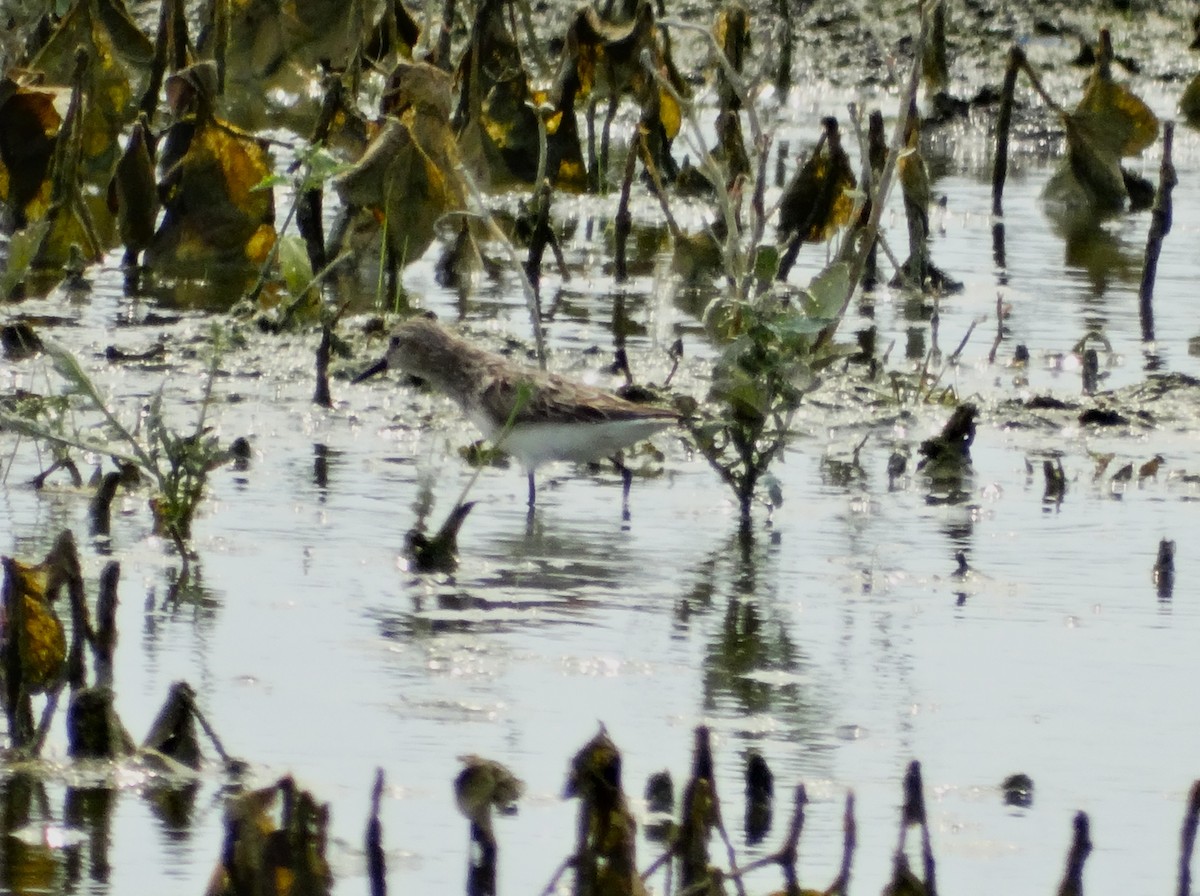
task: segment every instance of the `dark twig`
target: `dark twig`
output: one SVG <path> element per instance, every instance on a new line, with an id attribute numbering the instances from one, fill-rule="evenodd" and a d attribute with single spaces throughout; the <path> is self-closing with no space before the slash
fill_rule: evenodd
<path id="1" fill-rule="evenodd" d="M 1015 45 L 1010 49 L 1001 94 L 1001 98 L 996 127 L 997 131 L 997 145 L 993 168 L 992 189 L 992 215 L 998 217 L 1002 216 L 1002 195 L 1007 176 L 1009 136 L 1014 98 L 1016 79 L 1025 61 L 1024 51 Z"/>
<path id="2" fill-rule="evenodd" d="M 1193 783 L 1189 796 L 1188 804 L 1181 835 L 1181 850 L 1178 883 L 1177 896 L 1192 896 L 1190 887 L 1191 875 L 1190 865 L 1200 819 L 1200 779 Z"/>
<path id="3" fill-rule="evenodd" d="M 120 563 L 110 560 L 101 573 L 96 613 L 97 619 L 94 648 L 97 685 L 102 687 L 113 685 L 113 659 L 117 638 L 115 615 L 118 602 L 117 589 L 120 573 Z"/>
<path id="4" fill-rule="evenodd" d="M 853 856 L 857 842 L 857 828 L 854 811 L 855 799 L 853 792 L 848 792 L 846 800 L 843 823 L 844 840 L 842 861 L 838 876 L 828 890 L 827 894 L 841 896 L 847 896 L 849 888 Z"/>
<path id="5" fill-rule="evenodd" d="M 382 826 L 379 818 L 380 806 L 384 785 L 384 772 L 381 768 L 377 770 L 371 797 L 371 812 L 366 831 L 365 842 L 370 896 L 386 896 L 386 867 L 382 841 Z"/>
<path id="6" fill-rule="evenodd" d="M 628 279 L 627 264 L 627 241 L 632 228 L 632 218 L 629 208 L 632 184 L 635 174 L 638 155 L 637 149 L 640 139 L 640 130 L 635 128 L 635 132 L 629 144 L 615 223 L 615 239 L 616 243 L 615 260 L 615 280 L 619 283 L 624 282 Z"/>
<path id="7" fill-rule="evenodd" d="M 1082 811 L 1076 814 L 1073 823 L 1074 831 L 1072 843 L 1068 855 L 1065 873 L 1057 892 L 1058 896 L 1083 896 L 1082 873 L 1084 864 L 1093 847 L 1090 838 L 1088 816 Z"/>
<path id="8" fill-rule="evenodd" d="M 1173 212 L 1172 201 L 1172 192 L 1178 180 L 1172 159 L 1172 149 L 1174 122 L 1164 122 L 1163 139 L 1163 153 L 1158 187 L 1152 212 L 1139 295 L 1139 309 L 1143 341 L 1154 341 L 1153 294 L 1162 242 L 1171 229 Z"/>
<path id="9" fill-rule="evenodd" d="M 1004 321 L 1003 296 L 998 292 L 996 302 L 996 312 L 997 324 L 996 335 L 988 356 L 988 363 L 991 364 L 995 363 L 996 356 L 1003 339 L 1004 333 Z"/>
<path id="10" fill-rule="evenodd" d="M 540 896 L 551 896 L 558 891 L 558 883 L 562 876 L 576 864 L 576 857 L 568 857 L 562 861 L 549 881 L 541 892 Z M 669 852 L 665 854 L 664 859 L 670 856 Z"/>

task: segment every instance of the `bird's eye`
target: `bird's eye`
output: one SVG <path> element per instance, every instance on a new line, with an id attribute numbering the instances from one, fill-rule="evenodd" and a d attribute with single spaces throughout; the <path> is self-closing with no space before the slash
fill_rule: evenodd
<path id="1" fill-rule="evenodd" d="M 400 337 L 397 335 L 393 335 L 390 340 L 390 348 L 398 348 L 400 344 Z"/>

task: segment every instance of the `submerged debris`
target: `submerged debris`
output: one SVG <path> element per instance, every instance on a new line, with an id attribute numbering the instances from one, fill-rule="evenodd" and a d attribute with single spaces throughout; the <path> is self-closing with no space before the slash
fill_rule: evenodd
<path id="1" fill-rule="evenodd" d="M 1016 773 L 1005 778 L 1001 785 L 1004 801 L 1006 805 L 1022 808 L 1029 808 L 1033 805 L 1034 789 L 1034 784 L 1032 779 L 1029 775 L 1022 773 Z"/>
<path id="2" fill-rule="evenodd" d="M 1157 596 L 1161 599 L 1168 599 L 1172 597 L 1175 581 L 1175 565 L 1174 561 L 1176 544 L 1174 540 L 1162 539 L 1159 544 L 1156 560 L 1153 569 L 1153 582 L 1156 586 Z"/>
<path id="3" fill-rule="evenodd" d="M 942 472 L 962 472 L 970 462 L 970 448 L 975 438 L 978 409 L 974 404 L 967 403 L 958 406 L 944 426 L 940 434 L 921 443 L 919 450 L 923 458 L 917 469 L 927 471 L 932 477 Z"/>
<path id="4" fill-rule="evenodd" d="M 774 790 L 774 777 L 766 761 L 758 751 L 752 751 L 747 757 L 745 774 L 746 784 L 745 830 L 748 843 L 754 844 L 762 841 L 771 828 Z"/>

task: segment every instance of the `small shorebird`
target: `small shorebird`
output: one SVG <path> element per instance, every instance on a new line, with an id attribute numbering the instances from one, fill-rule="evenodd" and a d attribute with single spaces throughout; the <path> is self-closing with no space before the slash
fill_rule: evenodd
<path id="1" fill-rule="evenodd" d="M 453 399 L 486 437 L 521 463 L 528 475 L 528 503 L 532 509 L 536 496 L 534 470 L 546 461 L 563 460 L 585 463 L 608 457 L 678 421 L 680 414 L 673 409 L 635 403 L 559 375 L 515 365 L 502 356 L 475 347 L 431 318 L 419 317 L 404 322 L 394 329 L 385 356 L 354 379 L 356 383 L 392 367 L 418 377 Z M 632 473 L 618 462 L 627 496 Z"/>

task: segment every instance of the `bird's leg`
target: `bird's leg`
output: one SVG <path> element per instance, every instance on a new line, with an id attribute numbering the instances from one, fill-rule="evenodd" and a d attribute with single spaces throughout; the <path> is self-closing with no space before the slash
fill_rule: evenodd
<path id="1" fill-rule="evenodd" d="M 622 502 L 622 516 L 627 522 L 630 516 L 629 511 L 628 502 L 633 476 L 632 472 L 623 462 L 621 455 L 619 453 L 614 455 L 610 459 L 611 461 L 621 474 L 623 483 Z"/>
<path id="2" fill-rule="evenodd" d="M 536 491 L 534 475 L 533 471 L 528 471 L 528 505 L 531 510 L 535 505 Z"/>

